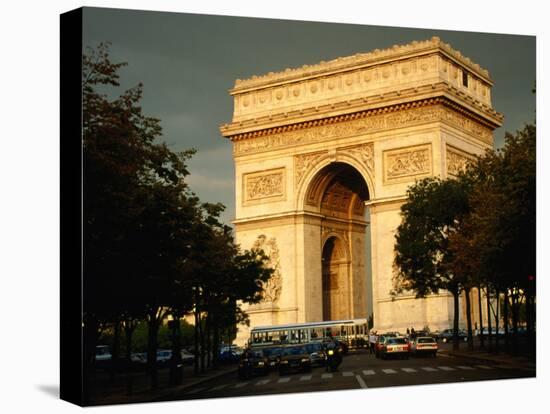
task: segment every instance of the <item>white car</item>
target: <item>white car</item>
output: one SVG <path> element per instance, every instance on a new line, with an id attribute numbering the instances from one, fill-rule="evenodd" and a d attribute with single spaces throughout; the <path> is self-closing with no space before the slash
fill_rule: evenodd
<path id="1" fill-rule="evenodd" d="M 436 340 L 432 337 L 416 337 L 411 343 L 411 353 L 416 356 L 424 354 L 429 355 L 435 357 L 437 353 L 438 347 Z"/>
<path id="2" fill-rule="evenodd" d="M 181 350 L 181 355 L 182 361 L 185 365 L 186 364 L 192 365 L 194 361 L 195 357 L 194 354 L 193 354 L 188 351 L 184 349 Z"/>

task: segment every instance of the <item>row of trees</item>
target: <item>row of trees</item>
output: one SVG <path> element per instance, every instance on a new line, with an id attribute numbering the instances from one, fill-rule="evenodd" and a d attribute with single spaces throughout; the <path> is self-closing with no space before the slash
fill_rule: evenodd
<path id="1" fill-rule="evenodd" d="M 463 172 L 453 179 L 428 178 L 417 182 L 408 189 L 407 200 L 401 207 L 402 223 L 396 232 L 394 294 L 412 290 L 419 298 L 443 290 L 450 292 L 454 299 L 454 346 L 458 348 L 459 300 L 462 292 L 465 298 L 469 348 L 473 347 L 471 311 L 472 307 L 470 291 L 477 290 L 479 315 L 486 314 L 488 321 L 489 343 L 492 348 L 492 332 L 498 332 L 500 318 L 504 320 L 506 348 L 518 353 L 518 327 L 520 319 L 520 309 L 525 308 L 527 334 L 530 352 L 534 350 L 536 261 L 536 131 L 535 125 L 527 125 L 515 134 L 506 133 L 504 148 L 490 151 L 470 163 Z M 509 320 L 514 331 L 513 341 L 509 341 Z M 482 304 L 482 291 L 486 298 L 486 304 Z M 479 319 L 480 329 L 483 329 L 483 320 Z M 501 300 L 503 316 L 499 314 Z M 481 346 L 485 345 L 481 334 Z"/>
<path id="2" fill-rule="evenodd" d="M 162 134 L 160 120 L 144 115 L 141 108 L 142 84 L 138 85 L 113 98 L 106 94 L 119 87 L 119 70 L 126 64 L 111 62 L 109 55 L 109 44 L 102 44 L 83 55 L 83 138 L 84 184 L 83 205 L 84 256 L 83 323 L 86 376 L 88 380 L 98 338 L 106 328 L 113 332 L 113 363 L 119 359 L 120 337 L 125 337 L 125 359 L 129 366 L 132 349 L 132 335 L 141 320 L 148 325 L 148 365 L 153 389 L 158 385 L 156 362 L 159 327 L 167 317 L 172 318 L 174 359 L 180 358 L 180 320 L 189 313 L 195 316 L 195 371 L 204 370 L 205 364 L 216 363 L 217 349 L 223 333 L 246 319 L 238 304 L 244 302 L 254 303 L 262 299 L 263 284 L 270 278 L 272 271 L 266 265 L 267 259 L 261 250 L 241 251 L 234 243 L 230 228 L 220 222 L 219 217 L 224 208 L 221 204 L 202 203 L 187 185 L 187 162 L 195 150 L 176 153 L 157 140 Z"/>

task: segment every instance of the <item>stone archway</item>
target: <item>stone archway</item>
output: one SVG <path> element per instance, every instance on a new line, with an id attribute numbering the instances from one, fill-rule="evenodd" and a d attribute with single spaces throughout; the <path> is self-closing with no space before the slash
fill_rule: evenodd
<path id="1" fill-rule="evenodd" d="M 394 297 L 393 288 L 395 231 L 401 222 L 400 207 L 406 198 L 407 188 L 418 179 L 433 176 L 444 178 L 456 175 L 467 162 L 493 145 L 492 131 L 502 124 L 502 116 L 492 108 L 491 95 L 492 81 L 487 71 L 437 38 L 337 59 L 237 81 L 230 93 L 234 98 L 233 120 L 219 129 L 232 142 L 235 165 L 236 191 L 235 234 L 239 245 L 249 249 L 261 234 L 279 247 L 278 266 L 280 278 L 276 297 L 266 296 L 263 302 L 246 309 L 252 326 L 318 321 L 337 317 L 366 318 L 373 312 L 375 330 L 405 330 L 408 326 L 448 329 L 452 316 L 452 301 L 446 292 L 419 300 L 410 292 Z M 372 267 L 372 305 L 367 307 L 366 266 Z M 371 235 L 370 260 L 367 264 L 365 233 L 368 224 Z M 248 330 L 241 327 L 237 341 L 243 343 L 248 337 Z M 343 311 L 332 310 L 338 300 Z M 369 213 L 369 223 L 365 218 L 366 208 Z"/>

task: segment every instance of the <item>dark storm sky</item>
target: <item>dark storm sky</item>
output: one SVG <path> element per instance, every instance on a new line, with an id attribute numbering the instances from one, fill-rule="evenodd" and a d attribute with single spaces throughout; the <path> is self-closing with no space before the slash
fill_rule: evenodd
<path id="1" fill-rule="evenodd" d="M 221 137 L 217 126 L 232 119 L 233 102 L 227 92 L 237 79 L 336 58 L 437 36 L 488 70 L 495 83 L 492 92 L 494 108 L 505 115 L 504 126 L 495 131 L 496 146 L 502 146 L 505 131 L 514 131 L 535 118 L 535 96 L 531 92 L 536 77 L 535 36 L 526 36 L 369 26 L 172 13 L 84 8 L 84 46 L 94 46 L 103 41 L 111 41 L 112 60 L 129 62 L 121 72 L 121 87 L 126 88 L 144 82 L 144 114 L 162 119 L 165 140 L 175 151 L 193 147 L 199 150 L 190 163 L 190 185 L 203 201 L 221 201 L 228 207 L 222 218 L 228 223 L 234 216 L 234 173 L 230 142 Z"/>

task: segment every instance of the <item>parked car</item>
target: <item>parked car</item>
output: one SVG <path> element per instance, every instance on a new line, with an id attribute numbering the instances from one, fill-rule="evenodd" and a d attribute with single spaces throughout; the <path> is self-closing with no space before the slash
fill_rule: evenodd
<path id="1" fill-rule="evenodd" d="M 131 361 L 134 363 L 144 364 L 147 363 L 147 354 L 146 352 L 144 353 L 132 353 L 131 356 Z"/>
<path id="2" fill-rule="evenodd" d="M 166 349 L 161 349 L 157 350 L 157 358 L 156 356 L 157 363 L 162 364 L 166 364 L 172 357 L 172 350 Z"/>
<path id="3" fill-rule="evenodd" d="M 110 347 L 107 345 L 97 345 L 95 349 L 95 359 L 96 363 L 103 363 L 112 359 L 112 354 L 111 356 Z"/>
<path id="4" fill-rule="evenodd" d="M 438 346 L 436 341 L 433 337 L 429 336 L 425 336 L 423 337 L 418 337 L 413 340 L 410 347 L 411 352 L 414 356 L 427 355 L 435 357 L 438 349 Z"/>
<path id="5" fill-rule="evenodd" d="M 282 375 L 295 371 L 300 372 L 307 372 L 311 371 L 311 359 L 306 346 L 302 345 L 294 345 L 285 347 L 284 347 L 280 358 L 279 369 L 279 374 Z"/>
<path id="6" fill-rule="evenodd" d="M 375 348 L 375 356 L 376 358 L 380 358 L 381 354 L 381 352 L 387 339 L 392 338 L 392 336 L 388 336 L 384 334 L 385 335 L 378 335 L 376 339 Z"/>
<path id="7" fill-rule="evenodd" d="M 441 342 L 445 343 L 450 342 L 453 340 L 453 329 L 445 329 L 439 334 L 438 339 L 442 341 Z M 467 333 L 463 330 L 459 330 L 458 333 L 459 340 L 467 341 Z"/>
<path id="8" fill-rule="evenodd" d="M 239 354 L 232 350 L 227 350 L 229 351 L 221 352 L 218 357 L 218 362 L 223 363 L 234 363 L 239 362 L 240 358 L 242 354 Z"/>
<path id="9" fill-rule="evenodd" d="M 325 353 L 324 348 L 322 343 L 318 342 L 311 342 L 305 345 L 310 357 L 312 366 L 323 366 L 325 363 Z"/>
<path id="10" fill-rule="evenodd" d="M 183 364 L 187 365 L 191 365 L 193 364 L 195 359 L 195 355 L 184 349 L 182 349 L 180 353 Z"/>
<path id="11" fill-rule="evenodd" d="M 409 358 L 410 346 L 409 342 L 405 338 L 399 337 L 387 337 L 387 338 L 380 352 L 381 359 L 386 359 L 393 356 L 407 359 Z"/>
<path id="12" fill-rule="evenodd" d="M 267 358 L 261 350 L 253 350 L 247 349 L 242 353 L 240 358 L 238 371 L 238 375 L 240 379 L 245 379 L 250 378 L 255 375 L 267 375 L 269 371 L 269 362 Z"/>

